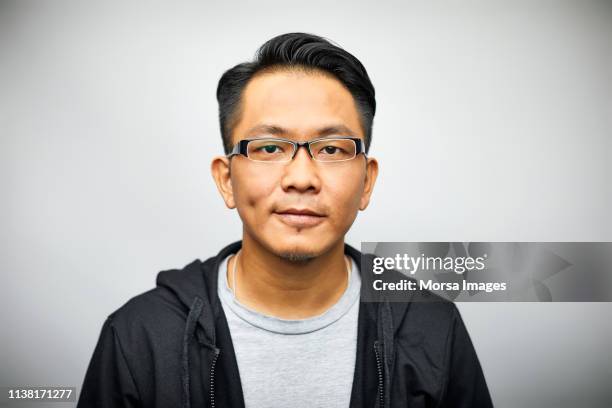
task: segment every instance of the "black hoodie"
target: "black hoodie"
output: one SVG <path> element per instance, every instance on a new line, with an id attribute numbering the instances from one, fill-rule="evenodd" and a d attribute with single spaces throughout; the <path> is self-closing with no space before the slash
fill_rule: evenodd
<path id="1" fill-rule="evenodd" d="M 107 318 L 104 323 L 84 380 L 77 408 L 96 407 L 184 407 L 244 407 L 242 388 L 228 324 L 217 294 L 217 280 L 219 264 L 223 259 L 241 248 L 241 242 L 236 242 L 223 249 L 218 255 L 203 262 L 196 260 L 183 268 L 160 272 L 157 277 L 157 287 L 133 298 Z M 481 367 L 467 331 L 454 304 L 428 293 L 420 294 L 413 295 L 435 297 L 436 301 L 421 301 L 415 298 L 409 302 L 360 302 L 358 321 L 357 354 L 350 408 L 433 407 L 491 407 L 492 403 Z M 345 244 L 345 253 L 367 269 L 373 258 Z"/>

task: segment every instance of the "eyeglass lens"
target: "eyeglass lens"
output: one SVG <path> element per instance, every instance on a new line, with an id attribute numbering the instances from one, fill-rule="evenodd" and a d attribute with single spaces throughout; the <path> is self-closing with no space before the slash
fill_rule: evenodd
<path id="1" fill-rule="evenodd" d="M 286 141 L 270 139 L 259 139 L 248 142 L 247 153 L 248 157 L 252 160 L 270 162 L 281 162 L 291 160 L 294 152 L 294 145 Z M 342 161 L 349 160 L 355 157 L 356 153 L 356 145 L 354 141 L 350 139 L 324 139 L 310 143 L 310 149 L 314 159 L 318 161 Z"/>

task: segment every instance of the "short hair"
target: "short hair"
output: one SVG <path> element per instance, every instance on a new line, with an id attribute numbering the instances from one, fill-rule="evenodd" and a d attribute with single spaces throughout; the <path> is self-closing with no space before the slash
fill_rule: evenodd
<path id="1" fill-rule="evenodd" d="M 344 85 L 352 95 L 359 113 L 364 134 L 366 153 L 369 148 L 372 136 L 372 126 L 376 108 L 375 91 L 365 68 L 356 57 L 323 37 L 305 33 L 288 33 L 274 37 L 263 44 L 256 53 L 253 61 L 241 63 L 226 71 L 219 80 L 217 91 L 220 127 L 225 153 L 229 154 L 232 148 L 232 130 L 239 121 L 241 97 L 244 89 L 250 80 L 258 73 L 282 68 L 320 71 L 330 74 Z"/>

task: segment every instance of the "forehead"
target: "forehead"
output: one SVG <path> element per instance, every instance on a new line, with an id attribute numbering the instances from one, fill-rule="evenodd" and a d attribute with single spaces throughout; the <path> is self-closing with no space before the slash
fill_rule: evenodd
<path id="1" fill-rule="evenodd" d="M 286 130 L 286 137 L 298 140 L 306 140 L 313 137 L 322 129 L 333 127 L 344 127 L 357 137 L 363 137 L 359 114 L 353 96 L 340 81 L 329 74 L 317 71 L 289 70 L 279 70 L 259 74 L 252 78 L 244 89 L 241 101 L 240 118 L 234 129 L 233 136 L 234 142 L 242 138 L 255 136 L 251 130 L 268 126 L 274 126 Z"/>

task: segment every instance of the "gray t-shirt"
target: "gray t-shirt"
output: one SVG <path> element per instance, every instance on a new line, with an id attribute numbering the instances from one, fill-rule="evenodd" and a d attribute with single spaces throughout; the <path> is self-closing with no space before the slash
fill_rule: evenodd
<path id="1" fill-rule="evenodd" d="M 227 282 L 227 257 L 221 264 L 219 270 L 218 291 L 222 306 L 226 315 L 237 360 L 246 408 L 303 407 L 349 407 L 356 357 L 357 326 L 361 280 L 357 264 L 352 260 L 349 285 L 339 300 L 323 314 L 307 319 L 288 320 L 262 314 L 243 305 L 236 300 Z"/>

